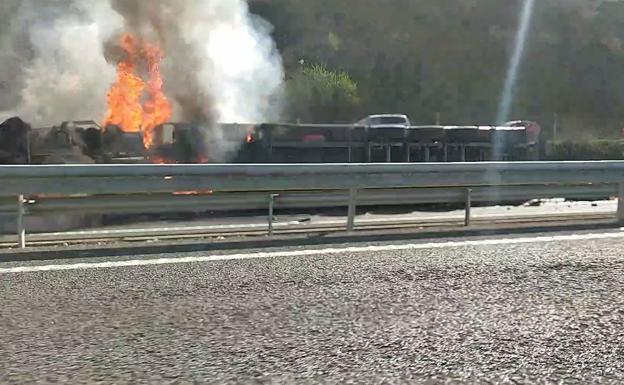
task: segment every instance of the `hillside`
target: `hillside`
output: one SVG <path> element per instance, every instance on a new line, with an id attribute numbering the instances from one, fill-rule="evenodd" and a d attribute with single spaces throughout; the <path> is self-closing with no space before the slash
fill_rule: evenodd
<path id="1" fill-rule="evenodd" d="M 274 24 L 273 34 L 283 57 L 289 78 L 298 79 L 302 65 L 321 64 L 329 71 L 345 72 L 357 88 L 357 93 L 350 98 L 324 97 L 318 93 L 303 99 L 311 113 L 296 112 L 297 117 L 319 120 L 348 121 L 371 112 L 406 112 L 417 123 L 434 123 L 438 112 L 443 124 L 492 124 L 495 120 L 501 91 L 518 23 L 521 0 L 313 0 L 265 0 L 251 2 L 252 11 Z M 536 6 L 512 110 L 512 119 L 534 119 L 550 130 L 556 112 L 562 137 L 598 136 L 614 137 L 624 125 L 624 81 L 624 1 L 602 0 L 539 0 Z"/>

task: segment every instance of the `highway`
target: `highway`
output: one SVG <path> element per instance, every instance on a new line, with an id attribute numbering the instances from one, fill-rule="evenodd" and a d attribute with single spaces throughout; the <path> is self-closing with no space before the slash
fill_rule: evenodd
<path id="1" fill-rule="evenodd" d="M 222 251 L 176 254 L 0 263 L 2 342 L 0 346 L 0 383 L 322 383 L 397 383 L 455 384 L 552 383 L 621 383 L 624 379 L 624 231 L 616 229 L 599 232 L 540 234 L 510 238 L 458 238 L 408 243 L 342 244 L 329 247 Z"/>

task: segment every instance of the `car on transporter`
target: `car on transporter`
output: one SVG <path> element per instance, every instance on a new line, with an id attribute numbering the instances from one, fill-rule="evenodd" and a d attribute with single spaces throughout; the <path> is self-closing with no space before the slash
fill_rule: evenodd
<path id="1" fill-rule="evenodd" d="M 374 127 L 399 127 L 403 128 L 411 126 L 411 123 L 407 115 L 401 114 L 380 114 L 376 115 L 370 115 L 363 119 L 355 123 L 356 125 Z"/>
<path id="2" fill-rule="evenodd" d="M 373 115 L 370 115 L 354 124 L 357 126 L 361 126 L 365 127 L 369 141 L 374 142 L 387 143 L 402 142 L 408 130 L 411 126 L 411 122 L 407 115 L 403 114 L 377 114 Z"/>

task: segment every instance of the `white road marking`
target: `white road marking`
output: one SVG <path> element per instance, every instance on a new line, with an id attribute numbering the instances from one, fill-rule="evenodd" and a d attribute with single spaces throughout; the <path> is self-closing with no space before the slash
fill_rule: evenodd
<path id="1" fill-rule="evenodd" d="M 264 252 L 196 257 L 149 259 L 86 263 L 27 266 L 7 268 L 0 268 L 0 274 L 8 274 L 92 269 L 182 264 L 219 261 L 275 258 L 286 257 L 299 257 L 321 255 L 333 255 L 345 253 L 354 253 L 413 250 L 451 248 L 474 246 L 488 246 L 573 241 L 611 239 L 617 239 L 624 238 L 624 231 L 620 232 L 597 234 L 580 234 L 540 237 L 527 237 L 464 241 L 435 242 L 431 243 L 395 245 L 370 246 L 284 251 L 274 252 Z"/>

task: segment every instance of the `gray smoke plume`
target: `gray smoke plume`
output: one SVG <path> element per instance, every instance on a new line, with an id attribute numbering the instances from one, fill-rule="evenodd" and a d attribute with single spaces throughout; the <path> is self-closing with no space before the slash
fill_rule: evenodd
<path id="1" fill-rule="evenodd" d="M 228 159 L 245 135 L 244 131 L 225 132 L 218 122 L 237 123 L 250 123 L 276 119 L 279 106 L 272 102 L 282 83 L 283 75 L 281 59 L 270 37 L 270 24 L 249 14 L 246 2 L 241 0 L 153 0 L 149 2 L 138 0 L 111 0 L 112 8 L 124 18 L 125 29 L 149 42 L 158 42 L 166 54 L 162 67 L 165 84 L 165 93 L 175 101 L 174 115 L 183 120 L 195 122 L 204 128 L 207 148 L 211 159 L 222 161 Z"/>
<path id="2" fill-rule="evenodd" d="M 105 105 L 106 89 L 114 78 L 114 68 L 109 65 L 101 54 L 101 42 L 111 33 L 122 26 L 121 18 L 113 13 L 105 4 L 91 4 L 78 0 L 3 0 L 0 5 L 0 12 L 3 22 L 0 27 L 0 119 L 15 114 L 37 126 L 55 124 L 65 120 L 86 119 L 100 119 Z"/>
<path id="3" fill-rule="evenodd" d="M 109 49 L 123 32 L 131 32 L 149 42 L 161 44 L 165 55 L 162 65 L 165 92 L 174 104 L 174 120 L 202 122 L 209 130 L 219 130 L 218 122 L 248 123 L 275 120 L 278 116 L 280 106 L 276 101 L 281 89 L 283 74 L 281 59 L 270 36 L 271 26 L 265 21 L 249 13 L 246 0 L 4 0 L 0 4 L 0 14 L 5 23 L 0 26 L 0 118 L 18 114 L 35 126 L 56 124 L 64 120 L 102 119 L 106 109 L 106 93 L 115 78 L 115 61 Z M 214 132 L 213 137 L 222 137 L 224 133 Z"/>

